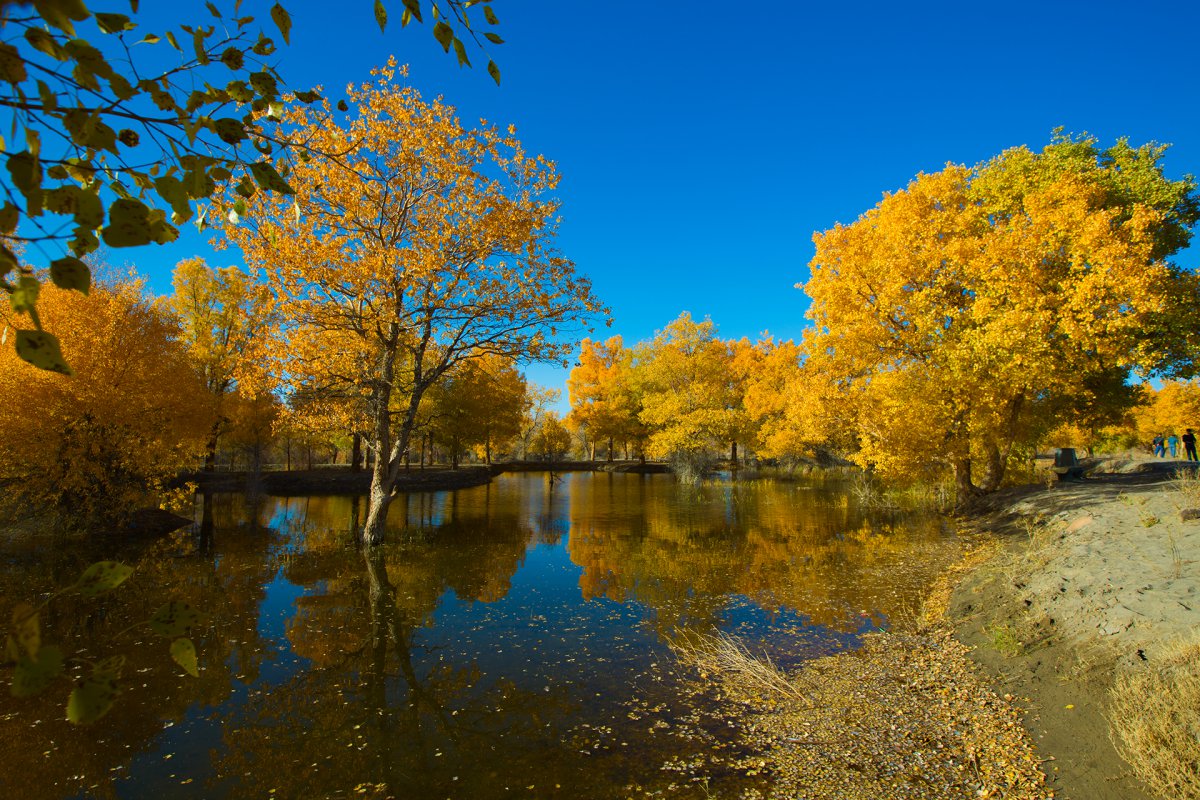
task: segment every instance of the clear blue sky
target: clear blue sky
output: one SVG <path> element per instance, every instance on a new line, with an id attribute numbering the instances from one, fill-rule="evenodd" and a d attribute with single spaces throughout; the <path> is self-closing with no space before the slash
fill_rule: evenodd
<path id="1" fill-rule="evenodd" d="M 1200 4 L 1185 2 L 1074 2 L 814 4 L 782 0 L 747 3 L 670 0 L 493 0 L 505 44 L 489 48 L 504 77 L 498 89 L 485 72 L 486 56 L 470 51 L 475 69 L 463 69 L 434 42 L 428 24 L 399 28 L 402 0 L 388 0 L 393 23 L 383 35 L 374 24 L 371 0 L 283 0 L 293 19 L 292 46 L 279 51 L 278 67 L 294 89 L 321 83 L 334 98 L 393 54 L 411 67 L 410 81 L 428 97 L 440 94 L 459 109 L 462 120 L 514 124 L 525 146 L 556 161 L 563 176 L 560 248 L 593 281 L 596 292 L 613 309 L 614 327 L 597 335 L 623 334 L 628 344 L 647 337 L 684 311 L 713 318 L 725 337 L 797 337 L 805 325 L 806 299 L 793 285 L 807 280 L 813 232 L 850 221 L 921 171 L 937 171 L 947 162 L 973 164 L 1014 145 L 1043 146 L 1055 127 L 1094 134 L 1106 145 L 1121 136 L 1174 144 L 1165 164 L 1171 177 L 1200 173 L 1200 93 L 1196 84 Z M 166 293 L 174 262 L 197 253 L 222 266 L 237 258 L 231 250 L 213 255 L 193 227 L 179 243 L 130 253 L 155 290 Z M 542 385 L 562 387 L 567 371 L 533 366 L 528 375 Z M 246 1 L 243 11 L 259 16 L 273 34 L 264 3 Z M 1198 247 L 1180 258 L 1193 267 Z"/>

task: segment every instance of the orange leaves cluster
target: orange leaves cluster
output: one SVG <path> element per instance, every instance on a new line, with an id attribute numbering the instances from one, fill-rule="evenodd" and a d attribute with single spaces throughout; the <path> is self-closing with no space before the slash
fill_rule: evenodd
<path id="1" fill-rule="evenodd" d="M 203 385 L 178 338 L 178 325 L 142 297 L 139 284 L 127 284 L 115 287 L 93 287 L 88 296 L 46 285 L 38 305 L 44 321 L 63 333 L 64 351 L 75 373 L 73 378 L 39 370 L 17 358 L 11 339 L 12 319 L 0 322 L 11 335 L 0 351 L 0 478 L 8 498 L 29 512 L 58 506 L 81 516 L 118 516 L 151 499 L 153 490 L 186 466 L 194 465 L 212 421 Z"/>
<path id="2" fill-rule="evenodd" d="M 818 328 L 810 341 L 811 369 L 825 373 L 838 390 L 836 401 L 850 408 L 861 447 L 855 457 L 862 466 L 910 478 L 938 464 L 951 466 L 962 490 L 996 488 L 1015 444 L 1032 442 L 1059 418 L 1079 410 L 1071 397 L 1104 397 L 1094 387 L 1116 371 L 1168 369 L 1178 364 L 1177 340 L 1158 335 L 1173 317 L 1193 317 L 1185 298 L 1196 281 L 1164 260 L 1198 212 L 1190 181 L 1168 182 L 1158 166 L 1161 147 L 1130 148 L 1123 142 L 1102 153 L 1091 139 L 1059 138 L 1039 154 L 1018 147 L 975 169 L 951 166 L 934 175 L 920 175 L 904 190 L 888 196 L 856 222 L 817 235 L 812 279 L 803 287 L 813 300 L 810 316 Z"/>

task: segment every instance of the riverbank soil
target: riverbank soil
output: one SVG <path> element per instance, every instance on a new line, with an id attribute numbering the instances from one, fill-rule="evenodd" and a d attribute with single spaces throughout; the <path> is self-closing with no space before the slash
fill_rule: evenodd
<path id="1" fill-rule="evenodd" d="M 999 693 L 1016 697 L 1025 710 L 1022 722 L 1032 735 L 1047 775 L 1047 785 L 1060 800 L 1141 800 L 1145 798 L 1195 798 L 1200 710 L 1176 695 L 1184 681 L 1173 671 L 1182 647 L 1195 643 L 1200 624 L 1200 521 L 1191 520 L 1190 509 L 1200 508 L 1200 485 L 1182 462 L 1142 461 L 1108 463 L 1109 472 L 1037 489 L 1014 490 L 988 499 L 988 507 L 966 524 L 998 536 L 997 555 L 966 576 L 951 595 L 948 613 L 957 637 L 992 677 Z M 1139 737 L 1119 751 L 1120 732 L 1146 723 Z M 1181 737 L 1172 745 L 1165 745 L 1171 734 Z"/>

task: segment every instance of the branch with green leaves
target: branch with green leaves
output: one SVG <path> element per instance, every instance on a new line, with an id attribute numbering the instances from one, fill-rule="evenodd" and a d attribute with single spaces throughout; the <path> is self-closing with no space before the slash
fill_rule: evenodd
<path id="1" fill-rule="evenodd" d="M 28 697 L 40 694 L 59 678 L 66 678 L 74 683 L 66 705 L 67 720 L 75 724 L 89 724 L 103 717 L 112 707 L 120 693 L 119 683 L 126 656 L 116 655 L 97 661 L 66 657 L 60 645 L 42 643 L 40 616 L 53 600 L 73 593 L 89 599 L 100 597 L 119 587 L 133 572 L 133 568 L 113 561 L 102 561 L 89 566 L 74 584 L 51 595 L 38 606 L 23 602 L 13 609 L 10 635 L 7 639 L 5 664 L 12 665 L 11 694 L 16 697 Z M 190 676 L 199 677 L 199 670 L 195 646 L 187 634 L 202 619 L 199 612 L 182 602 L 168 601 L 148 619 L 131 626 L 111 637 L 114 642 L 133 630 L 148 627 L 154 634 L 170 640 L 169 651 L 171 658 Z M 68 663 L 74 663 L 81 674 L 73 678 L 66 675 Z"/>
<path id="2" fill-rule="evenodd" d="M 139 0 L 130 0 L 130 15 L 93 12 L 80 0 L 35 0 L 30 4 L 0 1 L 0 109 L 6 109 L 12 123 L 0 136 L 5 169 L 0 172 L 0 288 L 8 295 L 13 311 L 28 318 L 28 327 L 16 329 L 15 345 L 20 357 L 40 368 L 70 374 L 56 335 L 43 329 L 35 309 L 42 274 L 29 263 L 41 265 L 57 286 L 87 293 L 92 279 L 85 258 L 102 244 L 118 248 L 170 243 L 180 235 L 177 226 L 192 220 L 195 203 L 208 199 L 220 183 L 236 179 L 245 197 L 260 191 L 288 194 L 287 169 L 291 153 L 306 153 L 305 143 L 271 135 L 261 125 L 278 120 L 286 98 L 310 105 L 321 99 L 317 91 L 289 90 L 271 59 L 278 45 L 255 25 L 255 16 L 241 15 L 241 0 L 234 1 L 231 15 L 207 1 L 204 23 L 180 23 L 176 29 L 136 34 Z M 403 0 L 402 27 L 431 15 L 433 36 L 446 52 L 454 51 L 460 65 L 470 65 L 460 31 L 479 48 L 503 42 L 494 32 L 475 33 L 471 9 L 480 6 L 485 24 L 499 24 L 489 0 Z M 291 41 L 292 16 L 277 2 L 268 13 L 285 46 Z M 382 0 L 374 0 L 376 21 L 384 31 L 389 17 Z M 489 58 L 488 73 L 499 84 L 500 71 Z M 283 155 L 283 174 L 274 164 Z"/>

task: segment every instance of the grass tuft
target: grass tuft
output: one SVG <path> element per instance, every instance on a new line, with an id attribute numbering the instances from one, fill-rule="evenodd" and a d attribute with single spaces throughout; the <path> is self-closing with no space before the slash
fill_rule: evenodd
<path id="1" fill-rule="evenodd" d="M 724 633 L 712 635 L 692 634 L 671 641 L 670 646 L 677 659 L 696 668 L 703 678 L 719 682 L 732 691 L 750 695 L 765 694 L 800 700 L 807 699 L 797 686 L 764 654 L 761 658 L 757 657 L 737 638 Z"/>
<path id="2" fill-rule="evenodd" d="M 1158 664 L 1138 672 L 1119 676 L 1111 692 L 1110 718 L 1115 744 L 1134 771 L 1156 794 L 1181 800 L 1197 800 L 1200 796 L 1200 639 L 1194 638 L 1175 646 Z"/>

